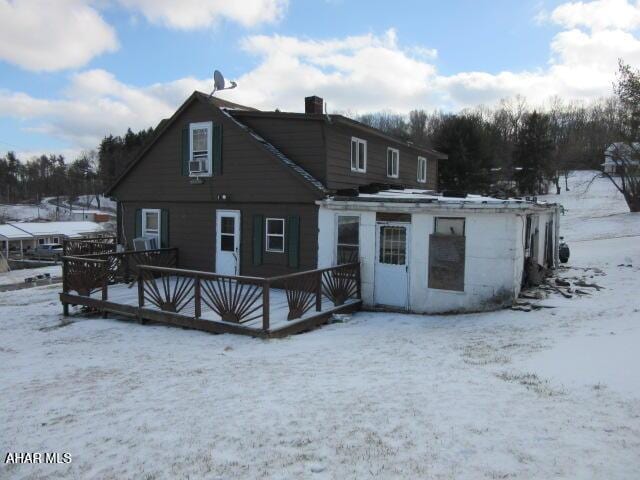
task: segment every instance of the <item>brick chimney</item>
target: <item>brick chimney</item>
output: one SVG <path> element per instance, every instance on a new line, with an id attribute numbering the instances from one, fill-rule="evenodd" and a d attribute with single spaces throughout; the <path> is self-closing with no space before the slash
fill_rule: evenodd
<path id="1" fill-rule="evenodd" d="M 323 114 L 323 99 L 319 97 L 314 95 L 314 96 L 305 97 L 305 114 Z"/>

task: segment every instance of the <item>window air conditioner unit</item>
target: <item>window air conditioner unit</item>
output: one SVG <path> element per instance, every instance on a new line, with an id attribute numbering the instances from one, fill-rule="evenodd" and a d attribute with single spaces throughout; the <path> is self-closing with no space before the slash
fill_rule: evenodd
<path id="1" fill-rule="evenodd" d="M 207 168 L 205 160 L 201 159 L 196 159 L 189 161 L 189 173 L 192 174 L 198 174 L 205 173 L 207 172 Z"/>
<path id="2" fill-rule="evenodd" d="M 133 246 L 135 251 L 152 250 L 157 248 L 157 242 L 156 238 L 152 237 L 139 237 L 133 239 Z"/>

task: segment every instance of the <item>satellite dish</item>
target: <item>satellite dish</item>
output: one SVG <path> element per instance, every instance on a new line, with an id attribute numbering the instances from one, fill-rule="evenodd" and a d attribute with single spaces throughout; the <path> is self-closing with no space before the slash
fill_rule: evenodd
<path id="1" fill-rule="evenodd" d="M 222 74 L 219 70 L 215 70 L 214 73 L 214 84 L 215 90 L 224 90 L 225 86 L 225 82 L 224 78 Z"/>
<path id="2" fill-rule="evenodd" d="M 210 95 L 210 97 L 214 95 L 215 92 L 221 90 L 232 89 L 236 87 L 237 83 L 233 81 L 230 82 L 231 85 L 227 87 L 225 85 L 225 80 L 223 74 L 218 70 L 214 70 L 214 88 Z"/>

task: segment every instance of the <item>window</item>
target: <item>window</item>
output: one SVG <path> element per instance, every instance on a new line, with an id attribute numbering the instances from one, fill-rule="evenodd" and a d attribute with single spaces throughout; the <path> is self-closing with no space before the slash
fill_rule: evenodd
<path id="1" fill-rule="evenodd" d="M 234 252 L 235 250 L 235 220 L 236 220 L 234 216 L 221 216 L 220 221 L 220 250 Z"/>
<path id="2" fill-rule="evenodd" d="M 53 237 L 52 242 L 52 243 L 57 244 L 61 243 L 59 241 L 59 237 Z"/>
<path id="3" fill-rule="evenodd" d="M 38 240 L 38 244 L 41 245 L 45 244 L 45 239 L 43 238 L 39 238 Z"/>
<path id="4" fill-rule="evenodd" d="M 270 252 L 284 253 L 285 237 L 285 221 L 281 218 L 266 218 L 266 250 Z"/>
<path id="5" fill-rule="evenodd" d="M 392 148 L 387 148 L 387 176 L 393 178 L 398 178 L 399 174 L 399 150 Z"/>
<path id="6" fill-rule="evenodd" d="M 337 252 L 336 256 L 337 264 L 351 263 L 359 260 L 359 216 L 349 216 L 339 215 L 337 218 Z"/>
<path id="7" fill-rule="evenodd" d="M 398 226 L 380 226 L 380 243 L 379 262 L 384 264 L 401 265 L 406 265 L 406 227 Z"/>
<path id="8" fill-rule="evenodd" d="M 427 179 L 427 159 L 419 156 L 418 158 L 417 171 L 417 181 L 420 183 L 426 183 Z"/>
<path id="9" fill-rule="evenodd" d="M 153 241 L 149 248 L 157 248 L 160 244 L 160 232 L 161 226 L 160 213 L 160 209 L 142 209 L 142 236 L 150 239 Z"/>
<path id="10" fill-rule="evenodd" d="M 429 239 L 429 273 L 428 284 L 429 288 L 464 292 L 465 258 L 465 218 L 436 217 L 435 221 L 434 232 Z"/>
<path id="11" fill-rule="evenodd" d="M 208 176 L 211 174 L 212 144 L 212 122 L 203 122 L 199 123 L 191 123 L 189 128 L 190 140 L 189 173 L 190 176 Z"/>
<path id="12" fill-rule="evenodd" d="M 352 137 L 351 142 L 351 170 L 358 172 L 366 172 L 367 152 L 367 141 L 354 137 Z"/>

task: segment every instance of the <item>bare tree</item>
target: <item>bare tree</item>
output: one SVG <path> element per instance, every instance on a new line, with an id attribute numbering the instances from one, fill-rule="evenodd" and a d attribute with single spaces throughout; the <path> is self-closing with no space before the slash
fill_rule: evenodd
<path id="1" fill-rule="evenodd" d="M 612 144 L 607 150 L 607 158 L 614 168 L 608 170 L 605 163 L 604 174 L 615 186 L 624 197 L 631 212 L 640 212 L 640 71 L 632 68 L 620 60 L 617 82 L 613 88 L 620 102 L 621 127 L 620 132 L 621 141 Z"/>

